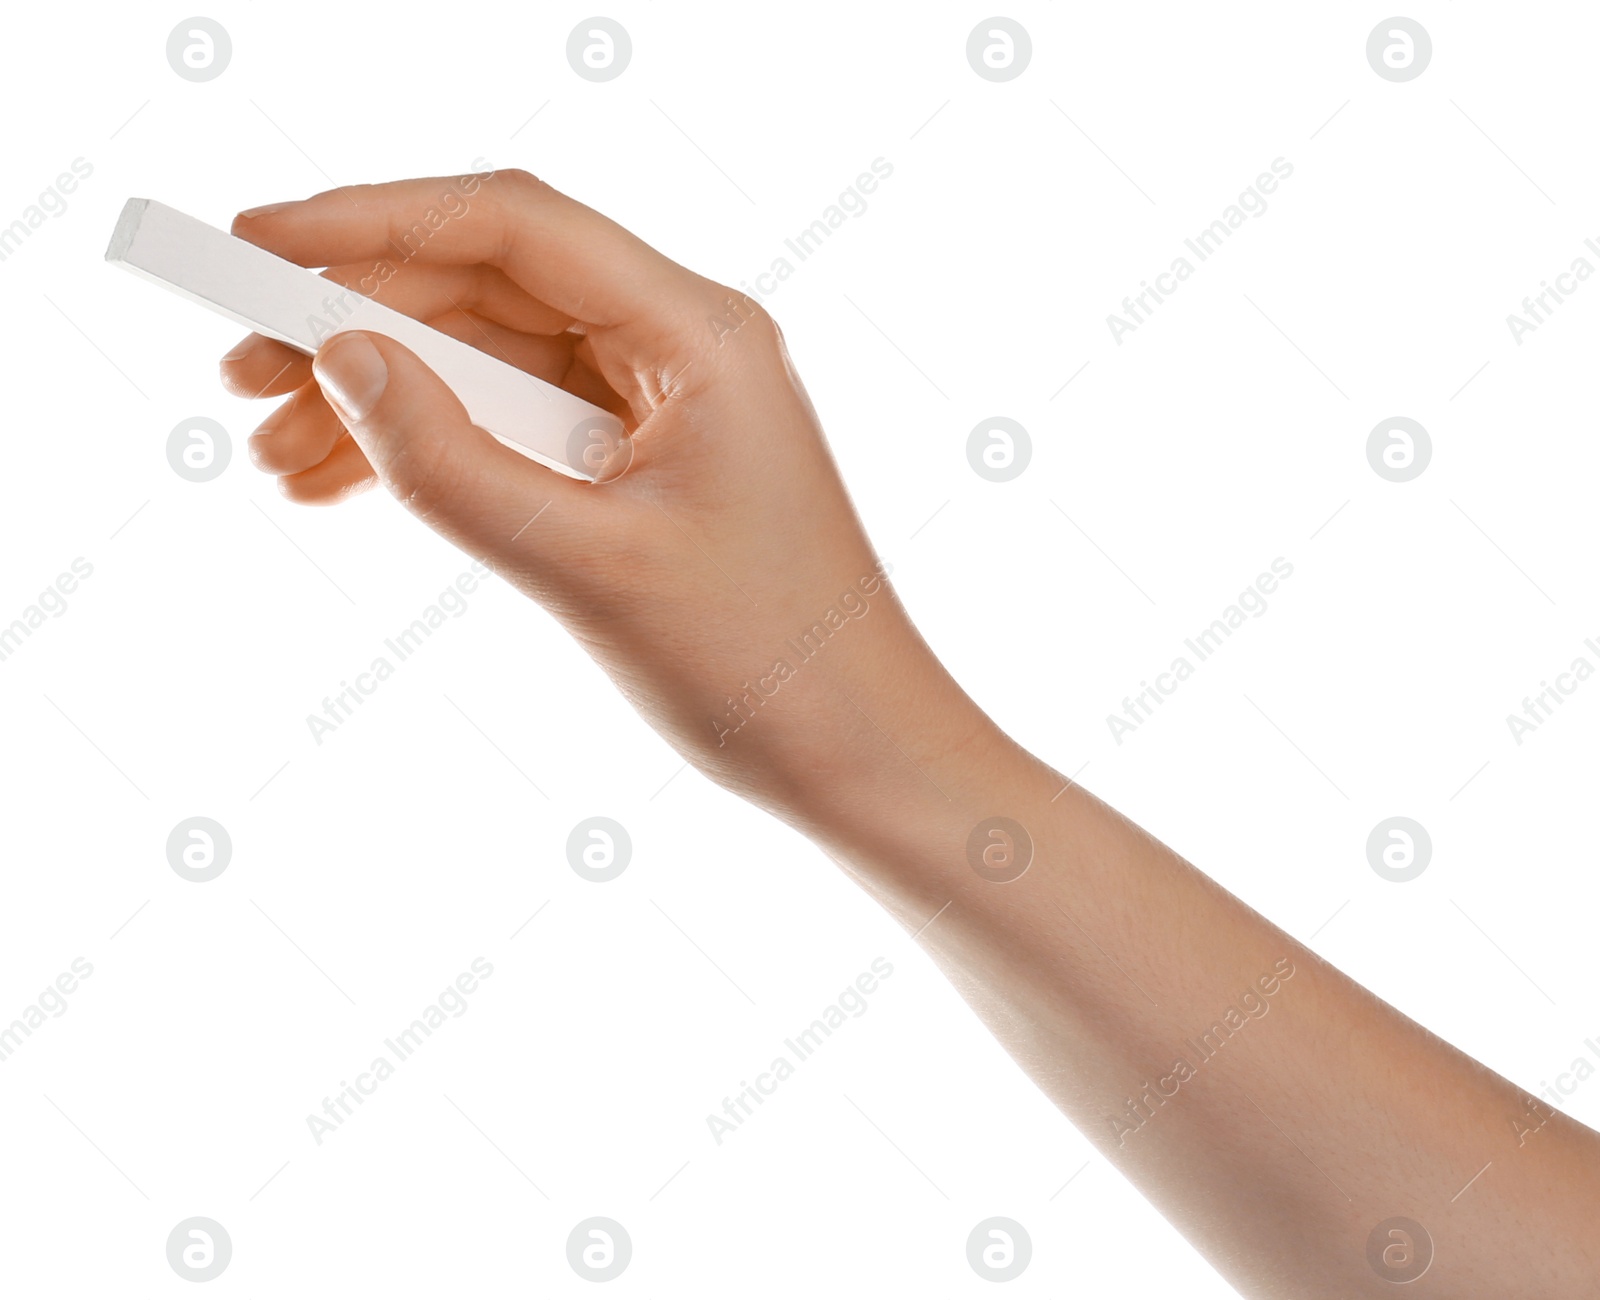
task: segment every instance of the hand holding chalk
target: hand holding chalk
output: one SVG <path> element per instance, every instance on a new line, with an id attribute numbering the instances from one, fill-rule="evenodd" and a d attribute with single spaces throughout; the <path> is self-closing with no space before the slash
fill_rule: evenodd
<path id="1" fill-rule="evenodd" d="M 239 215 L 233 230 L 242 238 L 348 286 L 381 274 L 381 301 L 619 417 L 629 435 L 584 483 L 528 460 L 473 427 L 468 407 L 405 341 L 358 329 L 341 332 L 310 358 L 256 335 L 223 360 L 224 382 L 242 396 L 294 394 L 252 439 L 252 455 L 298 501 L 335 501 L 377 479 L 425 522 L 551 609 L 618 682 L 630 700 L 692 763 L 791 821 L 848 778 L 839 740 L 866 725 L 848 696 L 885 680 L 908 713 L 949 695 L 965 725 L 987 726 L 921 642 L 884 580 L 776 326 L 756 303 L 675 264 L 618 225 L 521 171 L 474 180 L 472 199 L 421 237 L 412 235 L 462 181 L 420 180 L 350 188 Z"/>

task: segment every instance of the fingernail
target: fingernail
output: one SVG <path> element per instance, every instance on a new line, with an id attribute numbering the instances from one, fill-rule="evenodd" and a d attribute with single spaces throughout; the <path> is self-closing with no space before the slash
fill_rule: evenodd
<path id="1" fill-rule="evenodd" d="M 359 422 L 367 416 L 382 396 L 388 377 L 387 367 L 380 353 L 362 332 L 352 331 L 341 333 L 324 345 L 313 360 L 313 371 L 326 398 L 347 422 Z"/>
<path id="2" fill-rule="evenodd" d="M 268 436 L 277 430 L 288 418 L 298 401 L 299 391 L 295 391 L 287 401 L 269 415 L 254 431 L 253 436 L 258 437 Z"/>
<path id="3" fill-rule="evenodd" d="M 294 200 L 263 205 L 238 212 L 236 216 L 244 218 L 254 218 L 274 214 L 300 201 Z"/>
<path id="4" fill-rule="evenodd" d="M 240 360 L 251 352 L 259 342 L 260 336 L 252 334 L 243 339 L 231 350 L 222 357 L 222 362 L 226 363 Z"/>

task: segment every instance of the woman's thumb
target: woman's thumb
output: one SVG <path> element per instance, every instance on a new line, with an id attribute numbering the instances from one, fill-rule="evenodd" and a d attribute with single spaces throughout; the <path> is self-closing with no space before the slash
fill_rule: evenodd
<path id="1" fill-rule="evenodd" d="M 502 556 L 529 518 L 548 504 L 576 503 L 580 485 L 516 452 L 470 422 L 467 412 L 453 392 L 407 347 L 381 334 L 344 330 L 326 342 L 313 359 L 313 371 L 324 396 L 343 421 L 386 488 L 424 522 L 472 554 L 490 560 Z"/>

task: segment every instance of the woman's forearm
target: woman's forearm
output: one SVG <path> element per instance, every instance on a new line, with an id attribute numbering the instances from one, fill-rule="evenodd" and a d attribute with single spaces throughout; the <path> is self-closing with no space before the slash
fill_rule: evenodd
<path id="1" fill-rule="evenodd" d="M 989 726 L 952 683 L 936 702 L 900 676 L 850 690 L 857 721 L 840 739 L 859 770 L 794 819 L 903 921 L 1023 1068 L 1102 1152 L 1247 1296 L 1382 1295 L 1427 1262 L 1417 1294 L 1541 1296 L 1600 1294 L 1600 1140 L 1591 1130 L 1552 1112 L 1366 991 L 1137 827 Z"/>

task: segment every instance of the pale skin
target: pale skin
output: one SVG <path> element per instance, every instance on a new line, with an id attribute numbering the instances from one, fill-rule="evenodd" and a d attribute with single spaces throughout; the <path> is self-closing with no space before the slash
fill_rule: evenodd
<path id="1" fill-rule="evenodd" d="M 522 171 L 346 188 L 235 219 L 234 233 L 353 287 L 388 263 L 378 299 L 618 413 L 632 436 L 593 485 L 561 476 L 472 427 L 456 397 L 404 347 L 380 335 L 341 333 L 311 359 L 253 334 L 222 362 L 224 383 L 243 397 L 292 396 L 251 439 L 252 459 L 295 501 L 330 504 L 380 482 L 421 520 L 555 614 L 651 725 L 708 777 L 802 831 L 913 932 L 1023 1070 L 1246 1297 L 1393 1296 L 1411 1244 L 1389 1237 L 1388 1276 L 1369 1263 L 1369 1234 L 1397 1216 L 1422 1224 L 1432 1242 L 1432 1262 L 1406 1295 L 1573 1298 L 1600 1292 L 1600 1135 L 1544 1106 L 1363 989 L 1127 820 L 1006 737 L 948 674 L 885 582 L 776 324 L 753 302 L 672 262 L 617 225 Z M 1022 825 L 1033 845 L 1024 874 L 1001 882 L 975 871 L 968 837 L 994 816 Z M 855 588 L 869 608 L 768 696 L 788 641 Z M 1000 875 L 1024 853 L 1015 837 L 980 837 Z M 449 192 L 458 208 L 434 230 L 419 222 Z"/>

